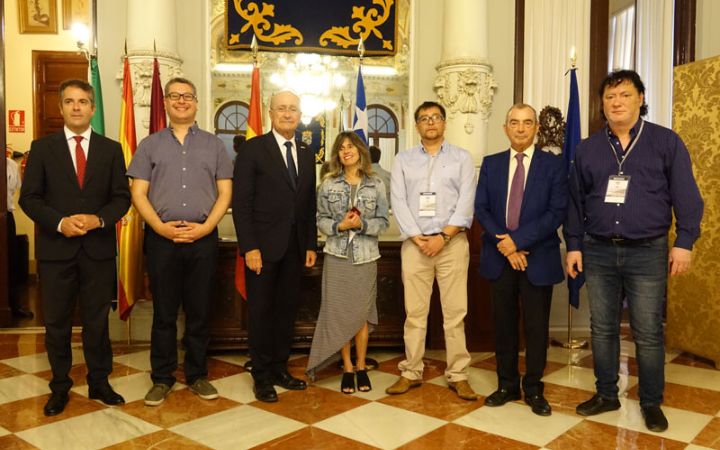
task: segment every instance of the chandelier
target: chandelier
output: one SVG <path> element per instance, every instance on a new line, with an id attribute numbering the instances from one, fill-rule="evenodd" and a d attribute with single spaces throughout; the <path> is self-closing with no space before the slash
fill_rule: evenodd
<path id="1" fill-rule="evenodd" d="M 278 70 L 272 73 L 270 81 L 280 89 L 287 89 L 293 91 L 300 97 L 302 114 L 302 122 L 307 125 L 311 122 L 312 118 L 324 112 L 335 110 L 338 103 L 333 99 L 336 95 L 336 91 L 345 87 L 348 81 L 347 77 L 338 72 L 338 63 L 329 56 L 323 56 L 316 54 L 298 53 L 291 62 L 283 55 L 278 60 Z"/>

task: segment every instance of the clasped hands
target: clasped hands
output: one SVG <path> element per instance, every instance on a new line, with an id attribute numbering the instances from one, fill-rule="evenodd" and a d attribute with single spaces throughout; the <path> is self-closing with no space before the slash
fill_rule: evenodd
<path id="1" fill-rule="evenodd" d="M 441 234 L 428 236 L 420 235 L 412 237 L 413 242 L 417 245 L 423 254 L 429 257 L 434 257 L 444 248 L 445 244 L 444 238 Z"/>
<path id="2" fill-rule="evenodd" d="M 362 224 L 359 211 L 355 208 L 351 208 L 346 214 L 342 221 L 338 224 L 337 229 L 338 231 L 342 231 L 361 228 Z"/>
<path id="3" fill-rule="evenodd" d="M 518 250 L 514 242 L 509 234 L 500 234 L 494 236 L 500 240 L 497 245 L 497 249 L 502 255 L 506 257 L 514 270 L 524 271 L 528 265 L 526 256 L 529 252 L 522 250 Z"/>
<path id="4" fill-rule="evenodd" d="M 171 240 L 175 243 L 191 243 L 196 241 L 209 234 L 213 230 L 208 228 L 205 224 L 183 221 L 169 221 L 161 224 L 155 231 L 167 239 Z"/>
<path id="5" fill-rule="evenodd" d="M 82 236 L 88 233 L 88 232 L 101 226 L 100 220 L 98 216 L 91 214 L 76 214 L 74 215 L 63 218 L 60 225 L 60 232 L 66 237 L 73 237 Z"/>

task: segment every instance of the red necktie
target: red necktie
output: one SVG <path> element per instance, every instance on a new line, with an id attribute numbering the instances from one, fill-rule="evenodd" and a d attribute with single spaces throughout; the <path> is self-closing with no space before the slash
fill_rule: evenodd
<path id="1" fill-rule="evenodd" d="M 516 156 L 517 162 L 517 167 L 512 180 L 508 205 L 507 224 L 507 228 L 512 231 L 516 230 L 519 226 L 519 221 L 520 213 L 524 191 L 525 171 L 523 163 L 524 154 L 519 152 Z"/>
<path id="2" fill-rule="evenodd" d="M 81 136 L 73 136 L 76 141 L 75 153 L 76 159 L 76 168 L 78 183 L 81 189 L 83 188 L 85 174 L 86 164 L 86 156 L 81 144 L 83 137 Z"/>

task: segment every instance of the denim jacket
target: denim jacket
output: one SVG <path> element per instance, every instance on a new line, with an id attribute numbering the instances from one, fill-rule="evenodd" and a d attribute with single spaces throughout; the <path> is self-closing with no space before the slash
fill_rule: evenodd
<path id="1" fill-rule="evenodd" d="M 353 230 L 355 234 L 352 240 L 352 248 L 353 264 L 362 264 L 379 259 L 378 235 L 389 226 L 388 215 L 389 206 L 386 194 L 386 187 L 379 177 L 363 177 L 357 189 L 357 202 L 356 206 L 361 212 L 361 228 Z M 337 232 L 337 227 L 351 207 L 351 187 L 345 180 L 343 173 L 337 177 L 324 179 L 319 189 L 317 199 L 317 225 L 319 230 L 328 237 L 323 252 L 342 258 L 348 258 L 349 230 Z"/>

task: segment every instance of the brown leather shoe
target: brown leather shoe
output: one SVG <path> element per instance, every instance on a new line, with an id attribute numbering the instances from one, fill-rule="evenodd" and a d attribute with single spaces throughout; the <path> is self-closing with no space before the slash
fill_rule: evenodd
<path id="1" fill-rule="evenodd" d="M 476 401 L 478 399 L 478 395 L 477 395 L 469 384 L 467 380 L 460 380 L 456 382 L 448 382 L 448 387 L 453 391 L 457 393 L 458 397 L 464 400 L 472 401 Z"/>
<path id="2" fill-rule="evenodd" d="M 411 388 L 415 388 L 420 386 L 423 382 L 420 380 L 411 380 L 401 375 L 396 382 L 385 390 L 386 393 L 392 395 L 402 394 L 406 392 Z"/>

